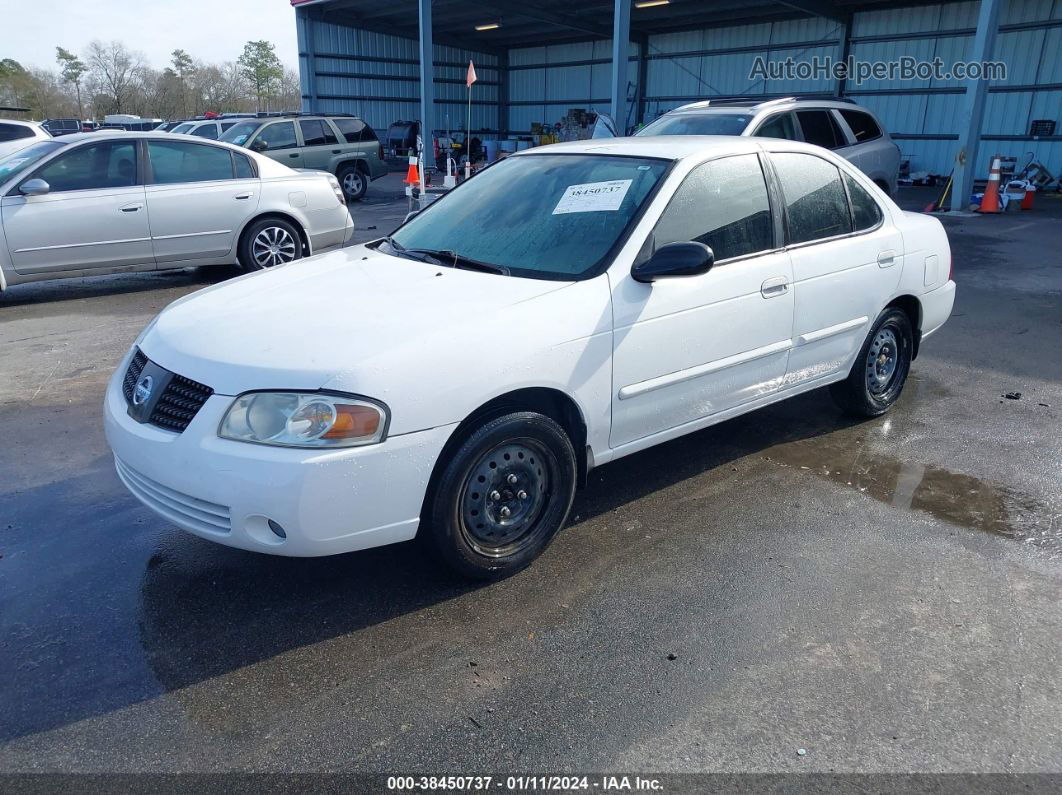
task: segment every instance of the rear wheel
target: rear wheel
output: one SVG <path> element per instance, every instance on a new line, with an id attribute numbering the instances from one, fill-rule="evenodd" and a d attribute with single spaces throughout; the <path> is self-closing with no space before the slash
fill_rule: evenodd
<path id="1" fill-rule="evenodd" d="M 301 258 L 302 254 L 302 242 L 298 231 L 292 223 L 278 218 L 266 218 L 255 222 L 246 230 L 241 240 L 238 256 L 241 267 L 247 271 L 265 270 Z"/>
<path id="2" fill-rule="evenodd" d="M 348 165 L 338 169 L 337 178 L 348 201 L 357 201 L 363 198 L 367 190 L 369 180 L 365 173 L 355 165 Z"/>
<path id="3" fill-rule="evenodd" d="M 546 547 L 565 522 L 575 493 L 576 463 L 573 446 L 563 428 L 549 417 L 533 412 L 515 412 L 491 419 L 469 434 L 443 468 L 427 503 L 428 537 L 442 560 L 463 576 L 478 579 L 493 579 L 508 575 L 530 564 Z"/>
<path id="4" fill-rule="evenodd" d="M 913 350 L 913 331 L 907 314 L 898 308 L 888 307 L 880 314 L 865 341 L 847 379 L 830 386 L 831 396 L 845 412 L 857 416 L 874 417 L 885 413 L 898 398 L 901 393 L 910 369 Z"/>

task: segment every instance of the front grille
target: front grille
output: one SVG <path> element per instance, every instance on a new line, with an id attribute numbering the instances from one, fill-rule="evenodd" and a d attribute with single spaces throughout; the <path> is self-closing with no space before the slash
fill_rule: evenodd
<path id="1" fill-rule="evenodd" d="M 156 404 L 150 418 L 150 423 L 165 428 L 179 432 L 183 431 L 213 392 L 211 388 L 190 379 L 175 374 Z"/>
<path id="2" fill-rule="evenodd" d="M 138 417 L 139 421 L 144 421 L 161 428 L 179 433 L 185 429 L 206 401 L 214 393 L 212 388 L 188 378 L 165 370 L 151 362 L 138 348 L 126 371 L 122 386 L 124 396 L 132 414 L 136 417 L 133 402 L 134 390 L 146 367 L 162 390 L 154 404 L 145 401 L 142 410 L 150 409 L 150 414 L 146 419 L 142 416 Z"/>
<path id="3" fill-rule="evenodd" d="M 135 354 L 127 369 L 123 382 L 123 393 L 128 404 L 132 402 L 134 387 L 148 361 L 147 357 L 138 349 Z"/>

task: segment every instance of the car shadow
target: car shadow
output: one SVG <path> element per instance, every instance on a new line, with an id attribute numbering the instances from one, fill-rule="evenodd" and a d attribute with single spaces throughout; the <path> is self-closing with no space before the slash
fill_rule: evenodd
<path id="1" fill-rule="evenodd" d="M 0 308 L 36 304 L 57 304 L 61 302 L 151 292 L 163 289 L 212 285 L 242 275 L 243 271 L 235 266 L 224 265 L 185 268 L 162 271 L 146 271 L 50 280 L 11 286 L 0 295 Z"/>

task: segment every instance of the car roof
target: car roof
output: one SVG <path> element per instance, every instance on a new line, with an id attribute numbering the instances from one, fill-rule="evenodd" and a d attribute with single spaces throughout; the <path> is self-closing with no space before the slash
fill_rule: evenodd
<path id="1" fill-rule="evenodd" d="M 866 111 L 849 98 L 809 97 L 788 97 L 772 99 L 739 98 L 718 97 L 685 104 L 662 115 L 708 113 L 726 111 L 752 111 L 771 110 L 789 108 L 798 108 L 804 106 L 844 109 L 857 109 Z"/>
<path id="2" fill-rule="evenodd" d="M 674 160 L 702 154 L 732 154 L 757 152 L 760 148 L 755 139 L 739 136 L 692 136 L 648 136 L 590 139 L 563 143 L 523 150 L 517 154 L 524 155 L 545 152 L 633 156 Z"/>
<path id="3" fill-rule="evenodd" d="M 37 128 L 41 128 L 42 122 L 37 122 L 4 118 L 0 118 L 0 124 L 11 124 L 24 127 Z"/>
<path id="4" fill-rule="evenodd" d="M 143 139 L 152 139 L 170 141 L 185 140 L 187 136 L 157 130 L 143 131 L 132 131 L 107 129 L 94 132 L 75 133 L 59 137 L 55 141 L 67 145 L 93 141 Z M 244 154 L 248 154 L 247 150 L 241 148 L 222 141 L 200 138 L 195 138 L 193 142 L 210 145 L 222 146 L 236 150 Z"/>

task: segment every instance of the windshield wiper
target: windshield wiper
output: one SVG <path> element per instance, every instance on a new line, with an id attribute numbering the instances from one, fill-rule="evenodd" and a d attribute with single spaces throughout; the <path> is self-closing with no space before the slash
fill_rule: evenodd
<path id="1" fill-rule="evenodd" d="M 510 276 L 510 271 L 506 267 L 476 260 L 459 254 L 452 250 L 442 250 L 415 248 L 406 248 L 396 247 L 392 243 L 392 247 L 400 256 L 419 255 L 433 259 L 439 264 L 448 266 L 457 269 L 464 269 Z"/>

